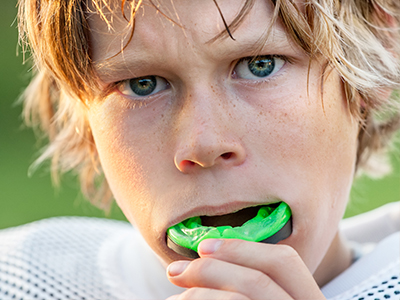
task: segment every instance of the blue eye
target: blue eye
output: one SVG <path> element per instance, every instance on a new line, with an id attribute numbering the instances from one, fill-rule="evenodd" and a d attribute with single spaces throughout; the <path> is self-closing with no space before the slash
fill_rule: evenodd
<path id="1" fill-rule="evenodd" d="M 280 70 L 285 64 L 285 60 L 281 58 L 275 56 L 269 55 L 261 56 L 245 58 L 240 60 L 235 67 L 234 71 L 236 76 L 240 78 L 257 80 L 258 79 L 268 77 L 274 74 Z"/>
<path id="2" fill-rule="evenodd" d="M 169 88 L 169 84 L 164 78 L 157 76 L 147 76 L 141 77 L 126 80 L 122 82 L 119 88 L 122 94 L 134 97 L 143 97 L 152 95 L 168 88 Z"/>

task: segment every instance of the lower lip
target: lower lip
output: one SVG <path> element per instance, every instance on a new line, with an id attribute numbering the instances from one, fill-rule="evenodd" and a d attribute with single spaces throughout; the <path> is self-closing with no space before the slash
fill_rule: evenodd
<path id="1" fill-rule="evenodd" d="M 282 202 L 275 208 L 271 205 L 267 206 L 262 206 L 255 217 L 246 222 L 241 226 L 234 227 L 230 226 L 222 226 L 216 227 L 206 226 L 202 226 L 200 217 L 194 217 L 186 220 L 169 228 L 167 232 L 167 246 L 179 254 L 192 258 L 198 257 L 197 252 L 197 247 L 202 240 L 210 238 L 233 238 L 256 242 L 276 243 L 288 237 L 292 233 L 291 215 L 291 211 L 289 207 L 286 203 Z"/>

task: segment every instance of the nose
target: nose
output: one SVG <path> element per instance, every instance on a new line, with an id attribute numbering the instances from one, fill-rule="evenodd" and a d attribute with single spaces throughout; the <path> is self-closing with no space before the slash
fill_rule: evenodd
<path id="1" fill-rule="evenodd" d="M 176 152 L 174 160 L 175 161 L 175 165 L 180 172 L 185 173 L 189 173 L 199 168 L 209 168 L 217 166 L 226 168 L 240 165 L 244 162 L 246 155 L 243 147 L 239 144 L 233 141 L 221 140 L 223 141 L 213 140 L 215 141 L 207 140 L 200 140 L 199 139 L 179 148 Z"/>
<path id="2" fill-rule="evenodd" d="M 181 113 L 184 117 L 180 118 L 179 126 L 179 130 L 180 135 L 174 159 L 175 165 L 180 172 L 185 173 L 190 173 L 199 169 L 203 169 L 215 167 L 227 168 L 242 165 L 246 158 L 246 152 L 241 137 L 241 131 L 238 122 L 232 118 L 230 114 L 222 109 L 216 104 L 210 106 L 203 92 L 202 101 L 197 101 L 192 98 L 192 103 L 183 108 Z"/>

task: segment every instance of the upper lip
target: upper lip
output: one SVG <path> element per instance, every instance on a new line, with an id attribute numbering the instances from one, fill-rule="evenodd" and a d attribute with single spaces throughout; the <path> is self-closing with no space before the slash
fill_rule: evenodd
<path id="1" fill-rule="evenodd" d="M 239 201 L 226 203 L 222 205 L 217 206 L 209 205 L 205 205 L 196 207 L 173 219 L 169 225 L 172 226 L 189 218 L 197 216 L 219 216 L 236 212 L 245 208 L 263 205 L 267 205 L 273 203 L 279 202 L 279 199 L 274 201 L 258 202 L 245 202 Z"/>

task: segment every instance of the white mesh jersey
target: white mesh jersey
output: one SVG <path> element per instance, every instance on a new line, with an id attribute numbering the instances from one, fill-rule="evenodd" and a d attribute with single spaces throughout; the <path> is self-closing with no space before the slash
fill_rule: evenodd
<path id="1" fill-rule="evenodd" d="M 333 300 L 400 300 L 400 231 L 391 235 L 378 244 L 373 251 L 362 257 L 346 270 L 321 289 L 327 299 Z"/>
<path id="2" fill-rule="evenodd" d="M 343 235 L 350 241 L 356 242 L 352 245 L 358 245 L 357 249 L 361 257 L 351 266 L 336 278 L 321 289 L 327 298 L 334 300 L 344 300 L 348 299 L 357 300 L 400 300 L 400 202 L 393 202 L 368 212 L 342 221 L 340 228 Z"/>
<path id="3" fill-rule="evenodd" d="M 21 226 L 0 231 L 0 300 L 23 299 L 71 299 L 75 300 L 92 299 L 165 299 L 171 295 L 180 293 L 184 290 L 175 286 L 167 280 L 165 269 L 137 231 L 128 223 L 110 220 L 78 217 L 63 217 L 44 220 Z M 399 255 L 400 233 L 396 233 L 382 242 L 370 253 L 360 259 L 344 272 L 322 289 L 326 297 L 333 300 L 373 300 L 400 299 L 400 270 Z"/>
<path id="4" fill-rule="evenodd" d="M 164 299 L 173 294 L 183 291 L 172 285 L 165 276 L 165 269 L 149 248 L 140 235 L 129 223 L 103 219 L 76 217 L 59 217 L 35 222 L 25 225 L 0 231 L 0 300 L 17 299 L 51 299 L 72 300 L 97 299 Z"/>

